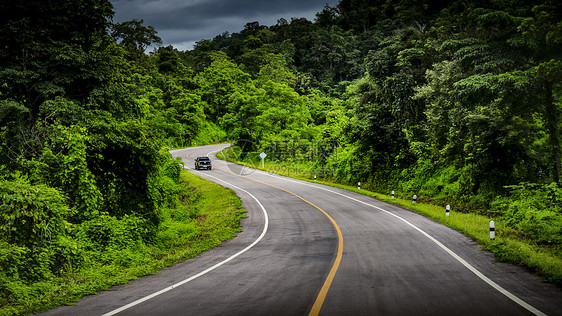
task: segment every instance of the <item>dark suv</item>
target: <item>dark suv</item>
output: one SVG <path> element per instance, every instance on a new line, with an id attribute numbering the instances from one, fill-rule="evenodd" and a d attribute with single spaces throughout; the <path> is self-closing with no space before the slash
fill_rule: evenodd
<path id="1" fill-rule="evenodd" d="M 210 158 L 206 157 L 197 157 L 195 160 L 195 169 L 197 170 L 202 169 L 206 169 L 211 170 L 212 168 L 211 162 Z"/>

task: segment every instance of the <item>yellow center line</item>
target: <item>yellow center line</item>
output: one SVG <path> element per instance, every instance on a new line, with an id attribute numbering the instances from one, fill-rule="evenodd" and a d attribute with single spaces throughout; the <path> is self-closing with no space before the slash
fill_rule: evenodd
<path id="1" fill-rule="evenodd" d="M 326 297 L 333 280 L 341 262 L 343 255 L 343 236 L 341 231 L 335 220 L 325 211 L 316 205 L 300 196 L 292 192 L 270 184 L 254 179 L 248 177 L 235 174 L 235 173 L 218 168 L 215 169 L 228 173 L 232 174 L 257 182 L 280 190 L 288 193 L 298 198 L 312 206 L 324 214 L 331 222 L 337 232 L 338 238 L 338 246 L 337 255 L 333 265 L 317 297 L 314 304 L 309 313 L 310 316 L 314 316 L 318 315 Z"/>

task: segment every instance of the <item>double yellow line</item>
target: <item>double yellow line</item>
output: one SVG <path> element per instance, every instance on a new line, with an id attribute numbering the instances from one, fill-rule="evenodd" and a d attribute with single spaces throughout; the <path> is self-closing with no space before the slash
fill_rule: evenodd
<path id="1" fill-rule="evenodd" d="M 290 194 L 298 198 L 312 206 L 324 214 L 331 222 L 337 232 L 338 238 L 338 248 L 336 258 L 332 267 L 318 295 L 314 304 L 309 313 L 309 315 L 314 316 L 318 315 L 326 297 L 342 259 L 343 253 L 343 236 L 341 231 L 339 227 L 333 218 L 325 211 L 313 203 L 296 194 L 292 192 L 276 186 L 254 179 L 244 176 L 237 175 L 239 176 L 262 184 L 272 187 Z M 231 172 L 220 169 L 217 169 L 227 173 L 236 174 Z"/>
<path id="2" fill-rule="evenodd" d="M 324 214 L 331 222 L 337 232 L 338 238 L 338 248 L 336 258 L 332 267 L 309 313 L 309 316 L 314 316 L 318 315 L 325 300 L 330 287 L 333 281 L 342 259 L 343 255 L 343 236 L 341 230 L 334 219 L 324 210 L 313 203 L 292 192 L 276 186 L 254 179 L 236 174 L 216 167 L 215 169 L 241 177 L 256 182 L 272 187 L 290 194 L 298 198 L 312 206 Z M 189 158 L 190 151 L 185 158 Z"/>

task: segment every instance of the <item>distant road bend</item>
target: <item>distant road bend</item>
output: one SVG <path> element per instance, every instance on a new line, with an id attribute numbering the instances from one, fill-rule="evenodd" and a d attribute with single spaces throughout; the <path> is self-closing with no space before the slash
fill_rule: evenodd
<path id="1" fill-rule="evenodd" d="M 249 216 L 242 221 L 243 231 L 231 240 L 195 259 L 188 260 L 163 270 L 160 274 L 146 277 L 81 300 L 74 306 L 65 306 L 49 311 L 47 315 L 337 315 L 562 315 L 562 290 L 551 284 L 546 284 L 523 269 L 512 265 L 495 262 L 490 254 L 482 251 L 474 241 L 451 229 L 413 212 L 355 193 L 258 171 L 216 159 L 215 153 L 223 149 L 225 144 L 172 150 L 173 157 L 182 157 L 189 171 L 234 190 L 241 198 Z M 194 157 L 207 156 L 212 159 L 213 170 L 194 171 Z"/>

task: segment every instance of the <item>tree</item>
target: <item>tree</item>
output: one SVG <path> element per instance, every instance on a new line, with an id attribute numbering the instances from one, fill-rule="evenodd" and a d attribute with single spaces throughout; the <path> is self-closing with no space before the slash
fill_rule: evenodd
<path id="1" fill-rule="evenodd" d="M 550 145 L 554 163 L 556 181 L 560 184 L 562 183 L 562 164 L 561 160 L 562 148 L 560 135 L 561 131 L 562 102 L 560 92 L 562 89 L 562 23 L 560 22 L 562 18 L 562 3 L 548 0 L 541 4 L 534 6 L 532 10 L 533 16 L 525 18 L 521 23 L 518 29 L 525 36 L 533 40 L 537 43 L 535 56 L 541 61 L 534 69 L 537 76 L 544 89 L 540 95 L 542 95 L 541 102 L 547 129 L 550 136 Z"/>
<path id="2" fill-rule="evenodd" d="M 251 77 L 230 60 L 224 53 L 215 53 L 211 55 L 212 61 L 209 67 L 195 76 L 195 81 L 198 86 L 202 101 L 206 102 L 205 113 L 214 123 L 218 123 L 220 118 L 229 111 L 230 97 L 233 93 L 238 92 L 244 94 L 252 88 Z"/>
<path id="3" fill-rule="evenodd" d="M 1 1 L 0 10 L 6 16 L 0 22 L 0 41 L 3 47 L 0 51 L 0 75 L 3 79 L 3 84 L 0 88 L 0 92 L 4 98 L 21 103 L 30 110 L 30 119 L 36 119 L 40 104 L 46 100 L 58 96 L 62 96 L 78 100 L 85 100 L 91 91 L 107 77 L 109 70 L 107 64 L 97 52 L 104 49 L 109 43 L 106 37 L 106 30 L 113 15 L 111 3 L 107 0 L 80 1 L 76 0 L 70 1 L 61 0 L 51 1 L 29 0 L 31 1 Z"/>
<path id="4" fill-rule="evenodd" d="M 558 163 L 560 123 L 559 118 L 560 109 L 556 107 L 556 78 L 557 68 L 553 53 L 557 51 L 554 47 L 549 47 L 539 33 L 526 33 L 527 38 L 521 36 L 521 28 L 534 29 L 530 20 L 513 14 L 531 14 L 530 6 L 515 8 L 506 7 L 501 10 L 478 7 L 465 10 L 463 23 L 466 27 L 453 28 L 458 34 L 440 33 L 440 47 L 437 52 L 442 61 L 434 64 L 425 76 L 428 83 L 417 88 L 416 98 L 421 98 L 428 103 L 426 112 L 428 123 L 426 128 L 433 157 L 460 167 L 470 167 L 471 189 L 469 194 L 474 194 L 480 189 L 488 192 L 501 191 L 504 185 L 521 181 L 544 181 L 549 178 L 558 181 Z M 444 12 L 441 23 L 454 23 L 449 12 Z M 441 29 L 439 23 L 432 31 Z M 541 69 L 551 69 L 541 73 Z"/>
<path id="5" fill-rule="evenodd" d="M 156 35 L 157 33 L 153 26 L 143 26 L 143 20 L 132 19 L 133 20 L 115 24 L 112 27 L 112 31 L 111 35 L 122 45 L 132 52 L 138 51 L 139 52 L 144 53 L 147 47 L 154 44 L 161 44 L 162 42 L 161 38 Z"/>

